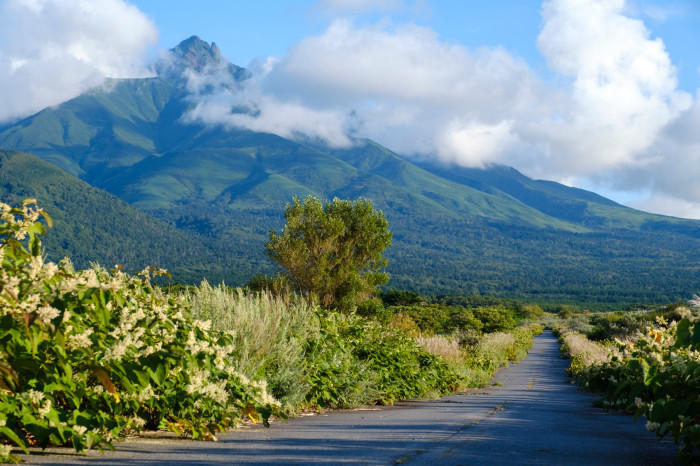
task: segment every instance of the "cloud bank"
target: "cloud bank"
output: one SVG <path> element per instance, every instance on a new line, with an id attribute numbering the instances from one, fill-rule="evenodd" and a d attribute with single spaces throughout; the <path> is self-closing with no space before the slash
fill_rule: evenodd
<path id="1" fill-rule="evenodd" d="M 367 25 L 344 19 L 334 20 L 322 34 L 304 39 L 290 48 L 285 55 L 253 65 L 254 76 L 241 91 L 202 96 L 192 119 L 275 133 L 288 138 L 297 135 L 321 139 L 338 148 L 352 144 L 353 137 L 369 137 L 400 153 L 425 158 L 431 157 L 465 166 L 480 167 L 496 162 L 511 165 L 532 176 L 563 181 L 573 184 L 594 183 L 621 191 L 652 191 L 652 196 L 637 206 L 658 211 L 700 217 L 700 191 L 691 174 L 700 173 L 697 129 L 700 122 L 697 98 L 677 89 L 676 71 L 661 39 L 652 37 L 642 20 L 627 17 L 624 0 L 549 0 L 542 7 L 542 28 L 536 43 L 558 81 L 545 83 L 523 60 L 501 48 L 470 48 L 443 41 L 431 29 L 414 25 L 395 25 L 388 21 Z M 372 2 L 342 2 L 347 6 L 363 7 Z M 680 207 L 677 212 L 667 207 L 678 199 Z M 245 114 L 230 108 L 252 110 Z"/>
<path id="2" fill-rule="evenodd" d="M 102 83 L 105 77 L 133 77 L 146 75 L 145 56 L 147 49 L 156 43 L 158 34 L 155 25 L 135 7 L 121 0 L 5 0 L 0 3 L 0 87 L 3 97 L 0 109 L 0 122 L 24 116 L 75 97 L 86 90 Z"/>

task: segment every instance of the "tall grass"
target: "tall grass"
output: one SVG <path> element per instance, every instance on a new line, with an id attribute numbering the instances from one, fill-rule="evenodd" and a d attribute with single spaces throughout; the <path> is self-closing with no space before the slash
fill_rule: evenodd
<path id="1" fill-rule="evenodd" d="M 510 363 L 522 360 L 527 354 L 532 345 L 534 337 L 542 332 L 542 326 L 530 324 L 518 327 L 509 332 L 499 332 L 483 334 L 476 343 L 465 350 L 466 354 L 465 363 L 460 373 L 465 387 L 482 387 L 488 385 L 497 370 L 501 367 L 506 366 Z"/>
<path id="2" fill-rule="evenodd" d="M 560 340 L 562 343 L 562 351 L 570 356 L 572 360 L 576 360 L 585 367 L 590 366 L 594 364 L 607 362 L 610 360 L 612 353 L 610 349 L 596 342 L 589 340 L 585 335 L 574 332 L 561 333 Z"/>
<path id="3" fill-rule="evenodd" d="M 281 402 L 288 407 L 298 406 L 303 400 L 309 388 L 306 375 L 305 345 L 310 335 L 318 333 L 318 324 L 313 304 L 298 296 L 292 295 L 281 297 L 266 291 L 245 294 L 242 289 L 233 289 L 222 284 L 214 287 L 204 280 L 199 287 L 184 293 L 184 298 L 195 319 L 211 321 L 213 329 L 233 333 L 236 350 L 228 361 L 239 372 L 254 380 L 267 381 L 270 392 Z"/>
<path id="4" fill-rule="evenodd" d="M 442 335 L 434 335 L 432 336 L 419 336 L 415 338 L 415 341 L 424 349 L 430 353 L 439 356 L 451 365 L 455 366 L 464 364 L 464 353 L 458 339 L 454 337 L 450 337 Z"/>
<path id="5" fill-rule="evenodd" d="M 265 292 L 246 294 L 240 289 L 234 289 L 221 285 L 214 287 L 204 281 L 198 288 L 185 291 L 183 298 L 195 319 L 210 321 L 212 329 L 232 333 L 236 349 L 226 362 L 239 372 L 256 381 L 266 381 L 270 392 L 291 411 L 308 407 L 350 407 L 371 403 L 390 403 L 395 400 L 442 394 L 458 384 L 458 377 L 446 362 L 428 353 L 404 334 L 390 331 L 357 315 L 347 315 L 322 310 L 302 297 L 286 293 L 283 297 Z"/>

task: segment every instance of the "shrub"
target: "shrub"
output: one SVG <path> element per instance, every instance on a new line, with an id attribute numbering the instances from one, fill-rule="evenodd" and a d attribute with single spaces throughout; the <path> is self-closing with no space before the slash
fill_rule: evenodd
<path id="1" fill-rule="evenodd" d="M 544 312 L 542 308 L 538 305 L 534 304 L 528 304 L 521 306 L 518 312 L 518 316 L 523 319 L 535 320 L 540 318 L 544 316 Z"/>
<path id="2" fill-rule="evenodd" d="M 483 332 L 497 332 L 510 330 L 514 328 L 516 324 L 516 320 L 513 311 L 499 306 L 489 306 L 487 307 L 481 307 L 473 309 L 472 311 L 475 318 L 483 323 Z"/>
<path id="3" fill-rule="evenodd" d="M 372 402 L 391 403 L 398 399 L 423 397 L 445 393 L 457 387 L 459 378 L 440 358 L 425 351 L 416 343 L 401 333 L 387 332 L 376 323 L 364 320 L 358 316 L 319 312 L 320 333 L 309 341 L 308 362 L 311 374 L 312 388 L 306 398 L 312 406 L 347 407 L 359 404 Z"/>
<path id="4" fill-rule="evenodd" d="M 420 336 L 422 332 L 420 328 L 412 318 L 408 315 L 401 313 L 393 315 L 389 323 L 388 328 L 404 333 L 407 337 L 416 337 Z"/>
<path id="5" fill-rule="evenodd" d="M 385 306 L 390 306 L 403 305 L 403 306 L 422 303 L 424 301 L 421 295 L 417 292 L 405 290 L 395 290 L 392 289 L 381 292 L 380 296 Z"/>
<path id="6" fill-rule="evenodd" d="M 285 210 L 286 223 L 281 233 L 270 232 L 270 238 L 266 244 L 268 256 L 286 270 L 290 279 L 299 289 L 316 296 L 325 308 L 346 311 L 354 310 L 359 303 L 369 298 L 376 292 L 376 287 L 388 282 L 388 274 L 379 271 L 388 263 L 381 253 L 391 244 L 392 233 L 388 230 L 388 222 L 382 213 L 374 209 L 370 201 L 361 199 L 354 201 L 335 199 L 325 204 L 316 198 L 309 196 L 302 202 L 295 198 Z"/>
<path id="7" fill-rule="evenodd" d="M 136 276 L 129 276 L 116 269 L 110 272 L 97 268 L 76 272 L 68 259 L 59 264 L 43 263 L 39 235 L 46 233 L 38 217 L 50 218 L 31 200 L 26 200 L 19 209 L 0 203 L 0 421 L 0 439 L 26 450 L 27 445 L 72 445 L 77 450 L 108 445 L 121 432 L 160 427 L 197 438 L 208 439 L 245 416 L 265 421 L 273 413 L 283 414 L 261 385 L 248 382 L 246 378 L 225 364 L 225 359 L 234 349 L 232 336 L 222 333 L 210 333 L 207 322 L 192 320 L 179 300 L 164 295 L 150 284 L 151 272 L 147 270 Z M 3 446 L 3 453 L 9 452 L 9 446 Z"/>

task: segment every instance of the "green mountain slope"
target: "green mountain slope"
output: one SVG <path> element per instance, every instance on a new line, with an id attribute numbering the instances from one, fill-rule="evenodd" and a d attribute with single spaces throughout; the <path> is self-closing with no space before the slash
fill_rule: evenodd
<path id="1" fill-rule="evenodd" d="M 599 302 L 664 301 L 689 297 L 700 280 L 700 222 L 637 212 L 590 192 L 546 181 L 533 180 L 508 167 L 497 166 L 482 170 L 414 163 L 371 141 L 357 141 L 353 147 L 340 150 L 309 142 L 292 141 L 270 134 L 181 123 L 183 115 L 192 104 L 182 86 L 182 70 L 189 67 L 203 72 L 209 66 L 223 67 L 239 81 L 247 78 L 246 70 L 222 62 L 218 49 L 192 37 L 174 49 L 172 63 L 160 67 L 158 78 L 111 81 L 105 86 L 0 130 L 0 148 L 29 151 L 169 224 L 172 232 L 196 239 L 203 249 L 188 262 L 193 270 L 206 271 L 237 284 L 256 273 L 274 271 L 263 253 L 268 230 L 281 228 L 284 205 L 294 196 L 369 198 L 388 216 L 395 242 L 388 252 L 393 287 L 411 287 L 427 293 L 460 292 Z M 18 177 L 33 164 L 27 163 L 14 174 Z M 124 238 L 138 233 L 123 231 Z M 41 190 L 40 182 L 31 188 Z"/>
<path id="2" fill-rule="evenodd" d="M 46 252 L 50 260 L 57 261 L 68 255 L 78 267 L 86 267 L 92 262 L 98 262 L 108 268 L 120 263 L 133 272 L 150 265 L 165 267 L 179 280 L 196 281 L 206 275 L 219 280 L 230 276 L 226 261 L 222 261 L 219 252 L 206 245 L 195 235 L 177 229 L 144 213 L 102 190 L 95 188 L 33 155 L 10 151 L 0 151 L 0 200 L 16 206 L 25 198 L 36 198 L 41 206 L 52 216 L 54 224 L 44 241 Z"/>
<path id="3" fill-rule="evenodd" d="M 488 169 L 477 169 L 426 163 L 420 165 L 432 173 L 455 182 L 489 192 L 502 192 L 548 215 L 592 229 L 611 229 L 673 231 L 700 238 L 700 222 L 695 221 L 651 214 L 623 206 L 594 193 L 580 189 L 569 187 L 550 181 L 530 179 L 511 167 L 501 166 L 494 166 Z"/>

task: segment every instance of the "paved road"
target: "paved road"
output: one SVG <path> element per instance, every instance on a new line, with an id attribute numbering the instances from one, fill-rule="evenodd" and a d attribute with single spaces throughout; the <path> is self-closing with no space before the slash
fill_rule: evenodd
<path id="1" fill-rule="evenodd" d="M 653 434 L 646 431 L 642 421 L 634 422 L 630 416 L 607 413 L 591 406 L 595 398 L 572 385 L 565 375 L 566 362 L 559 357 L 557 341 L 548 332 L 536 339 L 529 356 L 521 363 L 499 371 L 496 378 L 501 384 L 471 395 L 454 395 L 431 401 L 408 402 L 389 408 L 348 411 L 295 419 L 287 423 L 275 423 L 268 429 L 256 427 L 236 430 L 225 435 L 217 442 L 196 442 L 174 439 L 142 439 L 120 443 L 116 452 L 103 455 L 91 452 L 89 457 L 56 455 L 31 456 L 30 462 L 57 464 L 134 465 L 160 464 L 187 465 L 261 463 L 268 464 L 313 463 L 426 464 L 534 464 L 579 465 L 606 464 L 655 465 L 672 464 L 676 449 L 672 442 L 658 442 Z"/>

